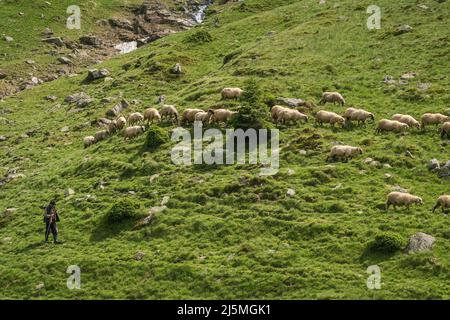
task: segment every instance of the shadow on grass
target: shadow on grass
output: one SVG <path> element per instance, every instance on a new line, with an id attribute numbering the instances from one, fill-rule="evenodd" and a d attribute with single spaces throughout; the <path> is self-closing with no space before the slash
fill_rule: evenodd
<path id="1" fill-rule="evenodd" d="M 363 262 L 371 264 L 375 264 L 385 260 L 387 260 L 398 254 L 398 252 L 381 252 L 376 250 L 369 244 L 363 252 L 359 258 L 360 262 Z"/>
<path id="2" fill-rule="evenodd" d="M 129 231 L 133 229 L 138 218 L 131 218 L 125 221 L 116 223 L 112 223 L 108 221 L 107 217 L 103 217 L 98 222 L 97 220 L 96 225 L 92 232 L 90 239 L 92 241 L 97 242 L 105 240 L 109 238 L 115 237 L 122 233 L 122 232 Z"/>

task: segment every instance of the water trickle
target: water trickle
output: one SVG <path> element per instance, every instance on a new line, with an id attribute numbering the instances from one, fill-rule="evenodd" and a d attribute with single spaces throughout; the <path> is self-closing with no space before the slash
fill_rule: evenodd
<path id="1" fill-rule="evenodd" d="M 130 42 L 124 42 L 119 44 L 115 46 L 115 49 L 120 51 L 120 54 L 125 54 L 133 51 L 137 49 L 137 41 L 132 41 Z"/>

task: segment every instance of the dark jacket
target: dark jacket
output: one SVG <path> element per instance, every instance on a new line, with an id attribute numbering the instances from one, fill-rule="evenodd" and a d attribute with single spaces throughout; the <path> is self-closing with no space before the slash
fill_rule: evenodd
<path id="1" fill-rule="evenodd" d="M 44 218 L 44 222 L 46 223 L 50 221 L 50 218 L 53 212 L 55 215 L 55 220 L 52 222 L 58 222 L 60 221 L 59 216 L 56 210 L 56 207 L 52 205 L 48 205 L 45 209 Z"/>

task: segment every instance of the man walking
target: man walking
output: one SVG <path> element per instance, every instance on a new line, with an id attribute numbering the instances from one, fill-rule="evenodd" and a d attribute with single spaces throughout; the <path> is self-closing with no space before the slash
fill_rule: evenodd
<path id="1" fill-rule="evenodd" d="M 57 239 L 58 235 L 58 230 L 56 222 L 59 222 L 59 218 L 58 214 L 56 210 L 56 201 L 52 200 L 49 205 L 45 208 L 44 219 L 45 225 L 46 223 L 45 241 L 47 244 L 50 232 L 52 233 L 54 242 L 55 244 L 60 243 Z"/>

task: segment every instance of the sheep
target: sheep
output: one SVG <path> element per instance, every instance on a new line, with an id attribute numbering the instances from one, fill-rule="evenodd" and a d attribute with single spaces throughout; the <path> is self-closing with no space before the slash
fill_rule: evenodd
<path id="1" fill-rule="evenodd" d="M 182 113 L 181 122 L 181 123 L 185 123 L 185 124 L 194 122 L 195 120 L 195 115 L 200 112 L 203 112 L 203 110 L 199 109 L 187 109 Z"/>
<path id="2" fill-rule="evenodd" d="M 163 105 L 159 112 L 160 112 L 161 117 L 162 121 L 164 119 L 173 119 L 176 121 L 178 121 L 179 114 L 175 106 L 173 105 Z"/>
<path id="3" fill-rule="evenodd" d="M 213 123 L 221 123 L 221 122 L 225 123 L 229 121 L 233 116 L 237 114 L 237 112 L 236 111 L 232 111 L 225 109 L 218 109 L 214 110 L 209 108 L 208 112 L 210 115 L 210 122 Z"/>
<path id="4" fill-rule="evenodd" d="M 114 121 L 111 121 L 108 125 L 107 129 L 109 133 L 113 133 L 118 130 L 117 125 L 117 120 L 112 120 Z"/>
<path id="5" fill-rule="evenodd" d="M 335 104 L 336 102 L 341 105 L 344 106 L 346 102 L 345 101 L 345 100 L 341 94 L 337 92 L 324 92 L 322 95 L 322 97 L 319 103 L 320 104 L 322 105 L 327 103 L 331 103 Z"/>
<path id="6" fill-rule="evenodd" d="M 345 123 L 345 118 L 344 118 L 337 114 L 336 113 L 322 110 L 321 110 L 316 114 L 315 119 L 316 123 L 321 125 L 324 123 L 328 123 L 332 125 L 333 127 L 337 123 L 344 127 Z"/>
<path id="7" fill-rule="evenodd" d="M 146 120 L 148 124 L 148 122 L 154 123 L 153 122 L 155 119 L 157 122 L 161 122 L 161 116 L 158 110 L 154 108 L 149 108 L 144 111 L 144 120 Z"/>
<path id="8" fill-rule="evenodd" d="M 395 192 L 391 192 L 388 196 L 386 203 L 386 210 L 388 210 L 391 205 L 396 209 L 396 206 L 406 206 L 409 211 L 411 205 L 414 204 L 419 205 L 423 205 L 423 201 L 420 197 L 412 195 L 408 193 Z"/>
<path id="9" fill-rule="evenodd" d="M 96 140 L 94 136 L 87 136 L 83 138 L 84 148 L 86 148 L 96 143 Z"/>
<path id="10" fill-rule="evenodd" d="M 342 116 L 347 120 L 351 120 L 351 118 L 352 114 L 358 110 L 360 110 L 352 107 L 349 108 L 347 108 L 345 112 Z"/>
<path id="11" fill-rule="evenodd" d="M 441 130 L 441 138 L 444 138 L 444 136 L 448 136 L 446 137 L 450 138 L 450 122 L 445 122 L 442 127 Z"/>
<path id="12" fill-rule="evenodd" d="M 223 88 L 221 92 L 222 99 L 236 99 L 240 97 L 243 94 L 243 90 L 239 88 Z"/>
<path id="13" fill-rule="evenodd" d="M 132 113 L 128 118 L 128 121 L 127 121 L 129 125 L 138 124 L 136 123 L 142 122 L 144 121 L 144 117 L 141 113 L 137 112 L 134 112 L 136 113 Z"/>
<path id="14" fill-rule="evenodd" d="M 282 111 L 286 110 L 290 110 L 289 108 L 282 106 L 278 105 L 274 105 L 270 110 L 271 112 L 271 116 L 274 121 L 276 121 L 278 120 L 278 116 Z"/>
<path id="15" fill-rule="evenodd" d="M 334 158 L 341 158 L 345 161 L 349 161 L 347 160 L 352 157 L 363 153 L 363 151 L 361 148 L 344 145 L 338 145 L 332 147 L 329 155 L 326 160 L 327 161 Z"/>
<path id="16" fill-rule="evenodd" d="M 120 117 L 116 119 L 116 126 L 117 130 L 119 130 L 123 129 L 126 124 L 127 121 L 126 121 L 125 117 L 121 116 Z"/>
<path id="17" fill-rule="evenodd" d="M 126 139 L 130 139 L 136 137 L 141 134 L 145 131 L 145 126 L 133 126 L 125 129 L 123 134 L 125 138 Z"/>
<path id="18" fill-rule="evenodd" d="M 304 121 L 305 123 L 308 122 L 308 116 L 296 110 L 283 110 L 278 116 L 278 122 L 281 122 L 285 124 L 290 122 L 294 122 L 295 123 L 299 121 Z"/>
<path id="19" fill-rule="evenodd" d="M 433 125 L 440 124 L 445 122 L 450 121 L 450 117 L 439 113 L 431 114 L 433 113 L 425 113 L 421 118 L 421 123 L 423 130 L 428 125 Z"/>
<path id="20" fill-rule="evenodd" d="M 193 120 L 198 121 L 204 123 L 208 123 L 210 119 L 211 115 L 211 113 L 203 111 L 195 114 L 195 119 Z"/>
<path id="21" fill-rule="evenodd" d="M 94 136 L 95 138 L 95 142 L 98 142 L 103 140 L 107 138 L 109 134 L 110 133 L 106 130 L 102 130 L 97 132 L 96 132 Z"/>
<path id="22" fill-rule="evenodd" d="M 435 206 L 433 207 L 432 212 L 434 213 L 437 208 L 441 207 L 443 213 L 446 213 L 447 210 L 445 209 L 450 209 L 450 195 L 443 195 L 439 197 Z"/>
<path id="23" fill-rule="evenodd" d="M 350 114 L 350 121 L 353 120 L 358 122 L 358 125 L 365 124 L 368 119 L 370 119 L 373 121 L 375 121 L 375 117 L 373 113 L 367 111 L 362 109 L 356 109 L 355 111 Z"/>
<path id="24" fill-rule="evenodd" d="M 382 131 L 386 131 L 401 132 L 406 130 L 410 127 L 407 124 L 394 120 L 383 119 L 379 121 L 379 123 L 376 132 L 379 133 Z"/>
<path id="25" fill-rule="evenodd" d="M 392 116 L 392 120 L 395 120 L 400 122 L 405 123 L 410 127 L 415 127 L 418 129 L 422 128 L 421 127 L 420 123 L 415 119 L 412 116 L 408 115 L 398 114 L 394 114 L 396 115 Z"/>

